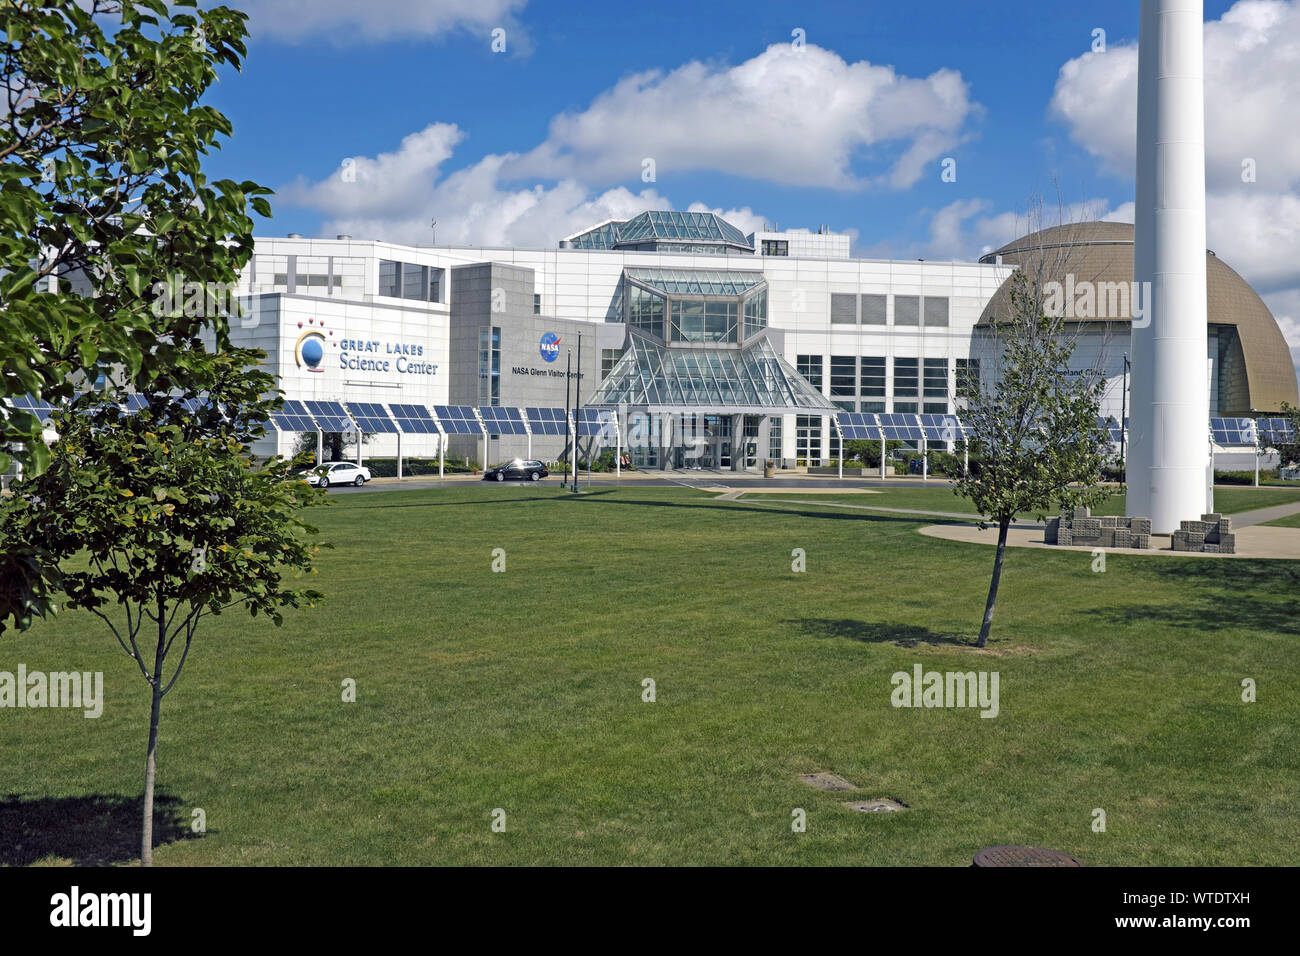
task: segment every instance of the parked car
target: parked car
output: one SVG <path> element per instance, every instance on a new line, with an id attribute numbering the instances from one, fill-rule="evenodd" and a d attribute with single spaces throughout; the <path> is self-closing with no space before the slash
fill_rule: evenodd
<path id="1" fill-rule="evenodd" d="M 371 473 L 369 469 L 352 462 L 330 462 L 301 473 L 301 477 L 310 485 L 327 488 L 333 485 L 352 484 L 359 487 L 371 479 Z"/>
<path id="2" fill-rule="evenodd" d="M 497 481 L 512 480 L 527 480 L 536 481 L 548 476 L 549 472 L 545 464 L 541 461 L 520 459 L 516 458 L 505 464 L 484 471 L 483 480 L 493 480 Z"/>

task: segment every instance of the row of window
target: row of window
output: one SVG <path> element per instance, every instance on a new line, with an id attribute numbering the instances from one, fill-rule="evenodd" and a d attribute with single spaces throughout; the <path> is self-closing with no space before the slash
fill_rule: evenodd
<path id="1" fill-rule="evenodd" d="M 444 302 L 442 295 L 445 269 L 435 267 L 380 259 L 379 268 L 378 295 L 430 302 Z"/>
<path id="2" fill-rule="evenodd" d="M 629 283 L 627 302 L 627 321 L 633 327 L 667 341 L 706 343 L 737 343 L 752 336 L 767 326 L 767 294 L 765 289 L 743 301 L 711 299 L 675 298 L 670 300 Z M 668 315 L 667 329 L 664 321 Z"/>
<path id="3" fill-rule="evenodd" d="M 887 294 L 874 294 L 830 293 L 830 323 L 840 325 L 886 325 L 888 314 Z M 908 327 L 947 327 L 949 323 L 949 299 L 945 296 L 894 295 L 894 325 Z"/>

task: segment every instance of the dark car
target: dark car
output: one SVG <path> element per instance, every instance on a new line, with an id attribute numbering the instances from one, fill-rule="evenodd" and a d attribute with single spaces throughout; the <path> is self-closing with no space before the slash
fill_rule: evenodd
<path id="1" fill-rule="evenodd" d="M 513 460 L 485 471 L 483 480 L 493 480 L 497 481 L 512 480 L 529 480 L 536 481 L 548 476 L 549 472 L 544 463 L 537 460 L 513 459 Z"/>

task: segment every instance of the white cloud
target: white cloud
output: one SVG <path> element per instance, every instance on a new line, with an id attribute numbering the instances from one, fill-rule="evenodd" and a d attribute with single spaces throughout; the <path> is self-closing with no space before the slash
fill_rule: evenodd
<path id="1" fill-rule="evenodd" d="M 635 193 L 621 186 L 596 194 L 580 183 L 566 179 L 549 188 L 539 185 L 513 188 L 502 181 L 501 166 L 512 157 L 491 155 L 470 166 L 444 174 L 443 167 L 465 135 L 456 125 L 439 123 L 404 138 L 398 150 L 373 157 L 354 157 L 325 179 L 315 182 L 300 180 L 279 190 L 278 201 L 319 210 L 325 217 L 320 230 L 323 235 L 343 234 L 425 245 L 434 239 L 430 221 L 436 218 L 438 244 L 552 248 L 561 237 L 610 218 L 627 218 L 647 208 L 671 208 L 671 202 L 651 188 Z M 735 214 L 754 216 L 747 209 Z"/>
<path id="2" fill-rule="evenodd" d="M 960 73 L 945 68 L 921 79 L 899 75 L 892 67 L 845 61 L 834 53 L 809 44 L 801 50 L 777 43 L 751 59 L 735 66 L 690 62 L 669 72 L 653 71 L 628 76 L 593 101 L 584 111 L 561 114 L 552 120 L 547 141 L 509 163 L 507 174 L 523 178 L 573 178 L 602 185 L 641 177 L 643 159 L 654 159 L 658 178 L 695 170 L 714 170 L 786 184 L 847 189 L 875 185 L 896 189 L 908 188 L 962 140 L 965 122 L 980 111 Z M 854 172 L 855 162 L 871 168 L 864 176 Z"/>
<path id="3" fill-rule="evenodd" d="M 456 30 L 482 32 L 485 47 L 490 43 L 490 31 L 498 26 L 506 30 L 507 52 L 513 40 L 521 46 L 527 42 L 514 17 L 528 0 L 243 0 L 239 7 L 250 15 L 249 28 L 254 40 L 266 37 L 294 42 L 309 38 L 331 40 L 337 45 L 415 37 L 430 37 Z"/>
<path id="4" fill-rule="evenodd" d="M 1218 20 L 1205 23 L 1207 228 L 1209 245 L 1260 288 L 1271 289 L 1300 286 L 1300 184 L 1300 124 L 1293 122 L 1290 105 L 1300 101 L 1300 4 L 1291 0 L 1240 0 Z M 1068 124 L 1071 137 L 1099 159 L 1106 169 L 1131 179 L 1135 165 L 1137 47 L 1131 44 L 1072 59 L 1060 69 L 1051 110 Z M 1244 160 L 1254 161 L 1257 182 L 1242 182 Z"/>

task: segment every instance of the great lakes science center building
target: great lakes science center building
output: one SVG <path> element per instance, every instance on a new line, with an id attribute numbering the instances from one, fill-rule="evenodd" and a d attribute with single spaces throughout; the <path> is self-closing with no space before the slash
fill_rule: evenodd
<path id="1" fill-rule="evenodd" d="M 365 457 L 394 456 L 412 457 L 467 456 L 490 464 L 516 456 L 556 460 L 566 449 L 564 420 L 550 417 L 566 405 L 566 363 L 571 360 L 582 406 L 616 422 L 617 442 L 640 468 L 684 467 L 684 452 L 706 469 L 761 468 L 765 459 L 812 466 L 839 455 L 840 431 L 832 420 L 840 413 L 951 415 L 959 376 L 988 374 L 991 339 L 982 330 L 1007 296 L 998 292 L 1025 256 L 1063 244 L 1078 248 L 1070 269 L 1095 281 L 1132 282 L 1133 226 L 1098 221 L 1027 235 L 976 262 L 850 259 L 850 237 L 825 230 L 749 234 L 711 213 L 647 211 L 625 221 L 606 221 L 544 250 L 422 247 L 355 239 L 258 238 L 237 290 L 249 313 L 231 324 L 235 343 L 262 349 L 294 409 L 310 408 L 313 419 L 299 418 L 301 430 L 366 430 Z M 1246 416 L 1300 403 L 1288 346 L 1267 307 L 1237 273 L 1209 252 L 1207 352 L 1211 416 Z M 1120 419 L 1130 318 L 1093 319 L 1083 309 L 1070 325 L 1080 341 L 1073 360 L 1081 370 L 1101 364 L 1108 382 L 1102 414 Z M 255 451 L 289 455 L 297 439 L 287 416 Z M 350 418 L 331 422 L 329 412 L 343 406 Z M 607 423 L 602 444 L 617 444 Z"/>

